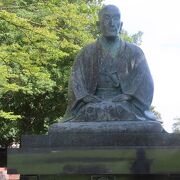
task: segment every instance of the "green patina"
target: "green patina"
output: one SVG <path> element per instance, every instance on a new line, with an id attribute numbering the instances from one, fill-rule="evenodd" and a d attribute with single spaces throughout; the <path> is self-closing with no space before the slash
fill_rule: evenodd
<path id="1" fill-rule="evenodd" d="M 17 169 L 21 174 L 57 174 L 72 173 L 76 174 L 77 169 L 83 169 L 87 170 L 89 168 L 98 168 L 106 172 L 106 171 L 112 174 L 131 174 L 131 168 L 133 163 L 136 159 L 136 149 L 119 149 L 113 150 L 107 149 L 105 150 L 101 149 L 96 150 L 69 150 L 65 151 L 63 150 L 55 151 L 44 153 L 39 153 L 35 152 L 26 154 L 24 153 L 15 153 L 9 154 L 8 159 L 8 167 Z M 177 148 L 172 148 L 164 149 L 158 148 L 148 149 L 144 149 L 146 159 L 150 160 L 150 173 L 176 173 L 180 171 L 180 150 Z"/>
<path id="2" fill-rule="evenodd" d="M 45 153 L 34 153 L 22 154 L 24 153 L 17 154 L 13 153 L 8 156 L 8 166 L 11 167 L 16 167 L 20 173 L 25 174 L 29 174 L 27 173 L 34 174 L 38 173 L 43 174 L 50 174 L 63 173 L 66 166 L 70 166 L 76 168 L 82 167 L 89 168 L 97 167 L 107 169 L 109 169 L 109 172 L 116 173 L 117 173 L 121 170 L 122 173 L 129 173 L 130 165 L 135 159 L 136 150 L 128 150 L 124 149 L 122 150 L 83 150 L 60 151 Z"/>

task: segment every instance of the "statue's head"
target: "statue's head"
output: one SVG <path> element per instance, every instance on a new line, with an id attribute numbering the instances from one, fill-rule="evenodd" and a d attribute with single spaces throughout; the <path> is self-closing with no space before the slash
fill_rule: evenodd
<path id="1" fill-rule="evenodd" d="M 117 6 L 111 5 L 106 5 L 100 10 L 99 15 L 99 26 L 101 33 L 104 37 L 114 37 L 118 36 L 121 30 L 122 26 L 121 17 L 120 11 Z"/>

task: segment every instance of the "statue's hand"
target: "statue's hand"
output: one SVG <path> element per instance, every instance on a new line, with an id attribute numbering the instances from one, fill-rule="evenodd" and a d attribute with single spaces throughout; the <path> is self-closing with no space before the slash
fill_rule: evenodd
<path id="1" fill-rule="evenodd" d="M 130 96 L 125 94 L 122 94 L 118 95 L 113 98 L 112 97 L 112 102 L 118 102 L 131 100 L 133 98 Z"/>
<path id="2" fill-rule="evenodd" d="M 88 95 L 83 98 L 83 102 L 88 103 L 92 103 L 101 102 L 102 100 L 96 96 L 90 95 Z"/>

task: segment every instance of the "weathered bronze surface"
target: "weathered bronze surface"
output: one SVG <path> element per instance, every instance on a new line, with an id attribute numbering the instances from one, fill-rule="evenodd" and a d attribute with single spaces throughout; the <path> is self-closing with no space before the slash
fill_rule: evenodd
<path id="1" fill-rule="evenodd" d="M 115 6 L 111 5 L 107 5 L 99 12 L 99 28 L 102 34 L 97 41 L 84 47 L 77 56 L 72 71 L 69 83 L 69 101 L 67 110 L 63 121 L 106 121 L 129 120 L 156 120 L 155 116 L 149 110 L 153 96 L 153 82 L 146 59 L 142 50 L 136 45 L 122 41 L 119 35 L 122 27 L 121 16 L 119 9 Z"/>

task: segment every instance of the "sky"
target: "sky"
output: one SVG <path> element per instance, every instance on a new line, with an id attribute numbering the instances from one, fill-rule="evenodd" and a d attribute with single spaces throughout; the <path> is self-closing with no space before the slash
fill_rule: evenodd
<path id="1" fill-rule="evenodd" d="M 180 18 L 180 9 L 179 11 L 180 4 L 180 0 L 153 0 L 149 1 L 143 0 L 105 0 L 105 4 L 113 4 L 119 7 L 121 14 L 121 19 L 123 22 L 123 28 L 128 31 L 129 34 L 133 34 L 139 31 L 143 31 L 142 42 L 141 47 L 144 52 L 148 62 L 154 82 L 154 96 L 152 104 L 161 115 L 164 123 L 164 127 L 168 132 L 172 132 L 172 125 L 174 121 L 174 118 L 180 117 L 180 20 L 177 18 Z"/>

